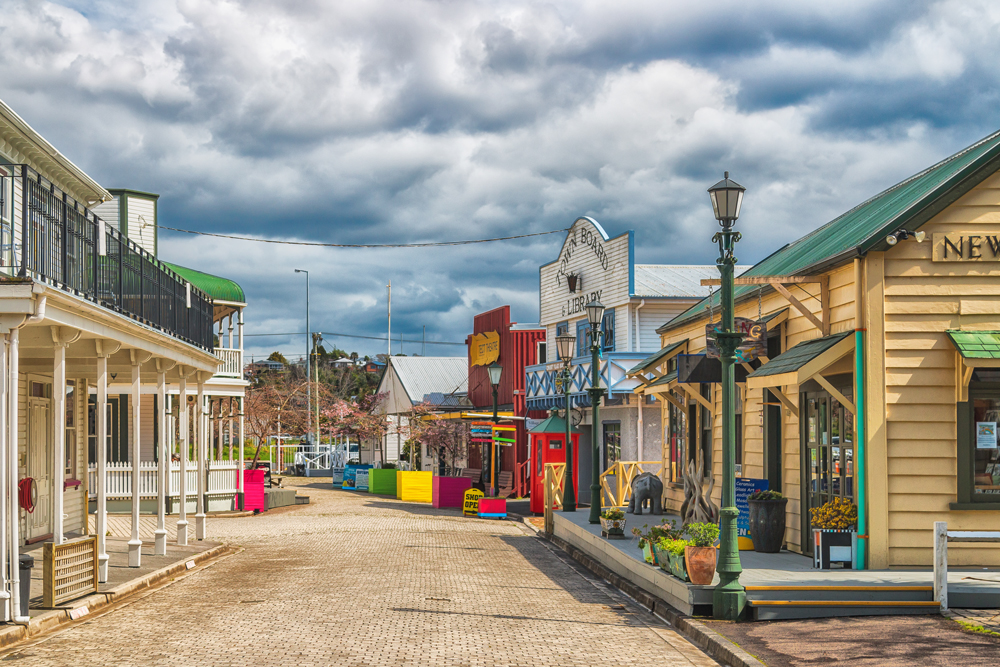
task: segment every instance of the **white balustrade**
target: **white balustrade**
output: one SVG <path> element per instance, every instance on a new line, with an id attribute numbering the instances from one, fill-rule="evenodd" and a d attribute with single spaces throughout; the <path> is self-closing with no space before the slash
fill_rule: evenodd
<path id="1" fill-rule="evenodd" d="M 237 490 L 237 476 L 240 462 L 212 460 L 206 462 L 208 473 L 207 493 L 220 495 L 235 494 Z M 128 462 L 109 462 L 107 466 L 106 485 L 108 497 L 118 499 L 131 498 L 131 479 L 132 465 Z M 140 464 L 140 498 L 155 498 L 157 494 L 157 463 L 143 460 Z M 173 496 L 178 495 L 180 487 L 180 463 L 172 462 L 170 469 L 167 494 Z M 189 495 L 192 499 L 195 495 L 193 490 L 197 488 L 197 462 L 189 461 L 187 467 L 187 488 L 192 491 Z M 96 464 L 91 464 L 89 468 L 88 488 L 91 498 L 96 498 L 97 479 Z"/>
<path id="2" fill-rule="evenodd" d="M 238 349 L 220 348 L 214 348 L 214 354 L 222 361 L 214 375 L 242 379 L 243 375 L 243 351 Z"/>

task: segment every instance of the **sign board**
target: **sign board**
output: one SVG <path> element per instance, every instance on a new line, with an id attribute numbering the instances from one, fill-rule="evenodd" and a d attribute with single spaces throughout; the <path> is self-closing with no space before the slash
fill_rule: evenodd
<path id="1" fill-rule="evenodd" d="M 753 546 L 749 530 L 749 508 L 748 499 L 751 494 L 759 490 L 766 490 L 770 487 L 767 479 L 737 478 L 735 482 L 735 501 L 736 507 L 739 512 L 737 519 L 737 532 L 741 550 L 752 550 Z"/>
<path id="2" fill-rule="evenodd" d="M 991 262 L 1000 261 L 1000 235 L 994 234 L 984 234 L 980 232 L 965 232 L 960 231 L 948 233 L 936 233 L 932 235 L 932 261 L 937 262 Z"/>
<path id="3" fill-rule="evenodd" d="M 678 383 L 721 383 L 722 370 L 721 359 L 708 357 L 704 354 L 690 355 L 677 355 Z M 742 365 L 734 365 L 735 382 L 745 382 L 748 372 Z"/>
<path id="4" fill-rule="evenodd" d="M 997 422 L 976 422 L 976 443 L 977 449 L 998 449 L 997 430 Z"/>
<path id="5" fill-rule="evenodd" d="M 369 470 L 357 470 L 355 474 L 355 489 L 361 491 L 369 491 Z"/>
<path id="6" fill-rule="evenodd" d="M 464 494 L 463 514 L 466 516 L 478 516 L 479 510 L 479 500 L 484 496 L 483 492 L 477 489 L 469 489 Z"/>
<path id="7" fill-rule="evenodd" d="M 500 352 L 500 340 L 498 332 L 488 332 L 481 334 L 474 334 L 471 340 L 470 347 L 471 365 L 476 366 L 485 366 L 498 360 Z"/>
<path id="8" fill-rule="evenodd" d="M 736 351 L 736 363 L 748 362 L 760 356 L 767 356 L 767 325 L 763 320 L 752 320 L 748 318 L 735 317 L 734 322 L 736 331 L 743 333 L 743 341 Z M 715 332 L 721 330 L 722 324 L 721 321 L 706 324 L 706 355 L 711 358 L 719 358 L 720 352 L 715 339 Z"/>

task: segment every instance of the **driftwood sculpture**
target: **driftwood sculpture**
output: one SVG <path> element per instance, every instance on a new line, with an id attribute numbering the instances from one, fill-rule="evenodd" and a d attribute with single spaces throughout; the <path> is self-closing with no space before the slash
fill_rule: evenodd
<path id="1" fill-rule="evenodd" d="M 683 525 L 705 522 L 718 523 L 719 519 L 719 509 L 712 500 L 711 495 L 714 488 L 714 475 L 709 475 L 708 487 L 703 489 L 704 477 L 704 468 L 701 448 L 698 448 L 695 460 L 689 461 L 687 468 L 683 475 L 683 482 L 685 499 L 681 509 L 681 514 Z"/>

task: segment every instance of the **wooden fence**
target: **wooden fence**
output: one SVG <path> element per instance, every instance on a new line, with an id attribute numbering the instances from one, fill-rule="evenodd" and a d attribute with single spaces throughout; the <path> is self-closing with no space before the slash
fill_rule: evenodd
<path id="1" fill-rule="evenodd" d="M 600 475 L 601 495 L 601 509 L 608 507 L 626 507 L 631 497 L 631 484 L 634 478 L 641 473 L 648 472 L 659 474 L 659 470 L 662 466 L 662 462 L 656 461 L 618 461 Z"/>
<path id="2" fill-rule="evenodd" d="M 62 603 L 98 591 L 98 557 L 96 536 L 88 536 L 65 541 L 58 545 L 47 541 L 43 546 L 43 607 L 52 608 Z"/>

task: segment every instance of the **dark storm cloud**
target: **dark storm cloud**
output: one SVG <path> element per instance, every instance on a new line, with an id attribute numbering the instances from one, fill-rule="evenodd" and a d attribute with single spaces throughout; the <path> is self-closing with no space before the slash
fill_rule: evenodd
<path id="1" fill-rule="evenodd" d="M 706 188 L 728 168 L 747 188 L 740 258 L 752 262 L 877 192 L 975 140 L 997 127 L 998 76 L 993 63 L 1000 13 L 987 1 L 703 2 L 367 2 L 179 0 L 159 3 L 68 0 L 60 5 L 11 1 L 0 16 L 0 97 L 82 168 L 108 187 L 132 187 L 161 193 L 160 214 L 163 225 L 246 235 L 352 243 L 467 239 L 564 228 L 580 215 L 592 215 L 613 234 L 635 228 L 639 262 L 714 262 Z M 518 321 L 537 319 L 538 266 L 557 255 L 561 237 L 433 250 L 337 250 L 252 244 L 163 232 L 162 256 L 237 279 L 249 294 L 248 332 L 291 332 L 304 329 L 304 278 L 291 269 L 310 269 L 314 329 L 379 336 L 385 329 L 385 283 L 393 280 L 394 335 L 463 341 L 475 313 L 509 302 Z M 300 338 L 250 339 L 254 353 L 304 348 Z M 373 353 L 385 350 L 380 342 L 336 340 L 337 346 Z M 461 348 L 434 347 L 436 354 L 464 354 Z"/>

